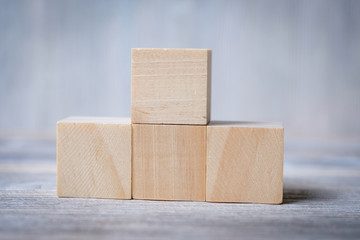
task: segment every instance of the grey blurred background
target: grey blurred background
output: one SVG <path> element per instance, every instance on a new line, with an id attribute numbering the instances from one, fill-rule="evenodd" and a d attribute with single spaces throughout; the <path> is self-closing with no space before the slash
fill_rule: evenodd
<path id="1" fill-rule="evenodd" d="M 130 116 L 130 49 L 137 47 L 172 48 L 208 48 L 213 50 L 212 119 L 231 120 L 280 121 L 284 123 L 287 141 L 329 142 L 334 141 L 360 143 L 360 0 L 331 0 L 213 1 L 139 1 L 13 0 L 0 0 L 0 132 L 46 132 L 55 133 L 56 121 L 69 115 L 116 116 Z"/>

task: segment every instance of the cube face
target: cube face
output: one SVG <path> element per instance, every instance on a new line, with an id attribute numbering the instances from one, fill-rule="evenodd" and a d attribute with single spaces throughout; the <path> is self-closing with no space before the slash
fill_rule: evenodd
<path id="1" fill-rule="evenodd" d="M 133 178 L 133 199 L 167 200 L 205 201 L 205 183 L 206 139 L 206 126 L 200 126 L 162 125 L 145 125 L 133 124 Z"/>
<path id="2" fill-rule="evenodd" d="M 132 49 L 132 60 L 131 73 L 132 77 L 131 108 L 131 113 L 132 123 L 169 124 L 189 124 L 206 125 L 210 119 L 211 69 L 211 50 L 182 49 Z"/>
<path id="3" fill-rule="evenodd" d="M 79 117 L 77 118 L 69 118 L 58 122 L 57 127 L 57 177 L 57 188 L 59 197 L 78 197 L 101 198 L 131 199 L 131 128 L 130 119 L 106 118 L 89 118 Z"/>
<path id="4" fill-rule="evenodd" d="M 207 171 L 206 194 L 206 201 L 219 202 L 240 202 L 261 203 L 278 204 L 282 203 L 283 193 L 283 144 L 284 140 L 283 129 L 281 125 L 270 126 L 266 124 L 258 123 L 251 124 L 247 123 L 218 124 L 214 123 L 209 125 L 207 131 Z"/>

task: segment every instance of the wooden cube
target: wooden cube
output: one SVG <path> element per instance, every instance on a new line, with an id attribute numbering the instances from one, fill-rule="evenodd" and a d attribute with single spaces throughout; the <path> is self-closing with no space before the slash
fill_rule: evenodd
<path id="1" fill-rule="evenodd" d="M 132 49 L 132 58 L 131 73 L 132 77 L 131 90 L 131 113 L 132 123 L 169 124 L 187 124 L 206 125 L 210 119 L 211 70 L 211 50 L 191 49 Z"/>
<path id="2" fill-rule="evenodd" d="M 116 118 L 76 117 L 71 117 L 57 122 L 57 192 L 59 197 L 77 197 L 100 198 L 131 199 L 131 126 L 130 119 Z"/>
<path id="3" fill-rule="evenodd" d="M 206 139 L 206 126 L 166 125 L 133 124 L 133 176 L 132 183 L 134 199 L 165 200 L 176 200 L 205 201 L 205 183 Z"/>
<path id="4" fill-rule="evenodd" d="M 278 204 L 282 203 L 283 197 L 283 151 L 284 137 L 282 124 L 276 123 L 234 122 L 211 122 L 207 128 L 207 169 L 206 192 L 206 201 L 215 202 L 240 202 L 259 203 Z"/>

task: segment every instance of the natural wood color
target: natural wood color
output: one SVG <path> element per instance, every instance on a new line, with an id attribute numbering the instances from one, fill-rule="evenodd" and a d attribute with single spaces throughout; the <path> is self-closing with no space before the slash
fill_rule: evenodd
<path id="1" fill-rule="evenodd" d="M 132 77 L 131 108 L 131 113 L 132 123 L 169 124 L 187 124 L 206 125 L 210 119 L 211 69 L 211 50 L 197 49 L 132 49 L 132 58 L 131 73 Z"/>
<path id="2" fill-rule="evenodd" d="M 314 239 L 318 240 L 341 239 L 358 240 L 360 235 L 360 143 L 331 139 L 327 142 L 305 141 L 287 141 L 285 150 L 284 173 L 284 203 L 280 205 L 168 201 L 121 200 L 77 198 L 57 198 L 56 193 L 56 140 L 35 136 L 31 139 L 28 135 L 22 139 L 18 133 L 15 138 L 2 138 L 0 142 L 0 239 L 77 239 L 81 240 L 116 239 L 120 236 L 124 239 L 192 239 L 205 240 L 232 239 L 240 236 L 244 239 Z"/>
<path id="3" fill-rule="evenodd" d="M 205 172 L 206 150 L 206 126 L 166 125 L 133 124 L 133 173 L 132 190 L 134 199 L 171 200 L 205 201 Z"/>
<path id="4" fill-rule="evenodd" d="M 206 192 L 206 200 L 213 202 L 240 202 L 261 203 L 278 204 L 282 203 L 283 197 L 283 145 L 284 141 L 283 128 L 281 124 L 275 123 L 237 122 L 211 122 L 207 128 L 207 169 Z"/>
<path id="5" fill-rule="evenodd" d="M 130 119 L 117 118 L 75 117 L 71 117 L 58 122 L 57 127 L 57 192 L 59 197 L 77 197 L 106 198 L 127 199 L 131 199 L 131 128 Z"/>

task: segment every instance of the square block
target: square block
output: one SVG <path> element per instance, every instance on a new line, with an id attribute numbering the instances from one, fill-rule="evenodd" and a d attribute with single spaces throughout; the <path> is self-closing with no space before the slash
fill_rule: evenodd
<path id="1" fill-rule="evenodd" d="M 206 201 L 215 202 L 240 202 L 259 203 L 278 204 L 282 203 L 283 197 L 283 155 L 284 133 L 282 124 L 278 123 L 235 122 L 210 122 L 207 128 L 207 169 L 206 192 Z"/>
<path id="2" fill-rule="evenodd" d="M 131 76 L 131 113 L 132 123 L 169 124 L 185 124 L 206 125 L 210 119 L 211 69 L 211 50 L 195 49 L 132 49 Z"/>
<path id="3" fill-rule="evenodd" d="M 134 199 L 164 200 L 177 200 L 200 201 L 205 201 L 205 183 L 206 139 L 206 126 L 166 125 L 133 124 L 133 172 L 132 187 Z"/>
<path id="4" fill-rule="evenodd" d="M 87 117 L 70 117 L 58 122 L 57 125 L 57 192 L 59 197 L 77 197 L 100 198 L 131 199 L 131 124 L 129 118 L 109 118 Z"/>

